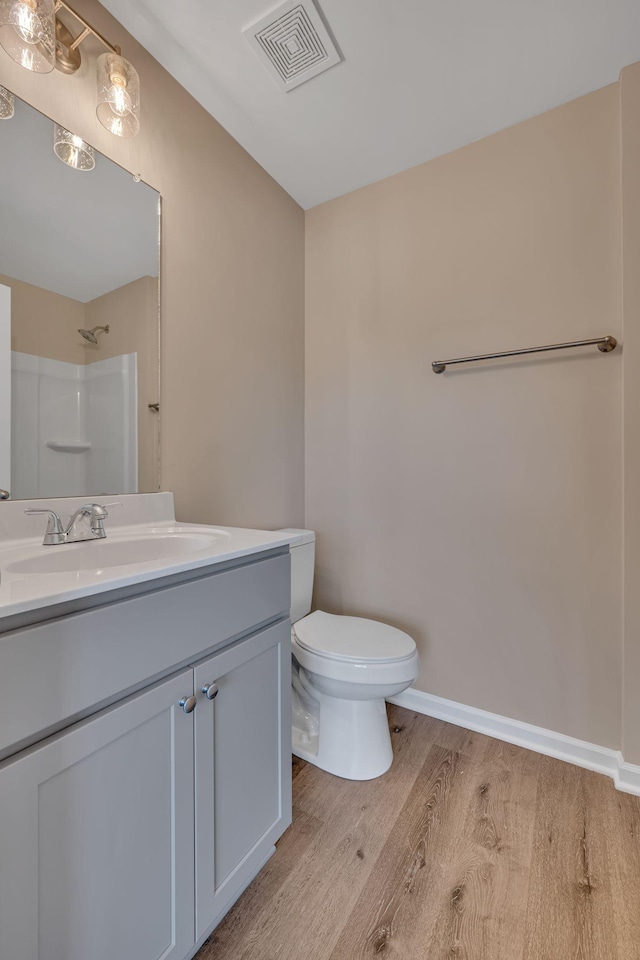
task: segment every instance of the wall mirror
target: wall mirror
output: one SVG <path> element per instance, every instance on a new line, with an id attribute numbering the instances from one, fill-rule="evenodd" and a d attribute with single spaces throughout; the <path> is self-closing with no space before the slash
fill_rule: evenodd
<path id="1" fill-rule="evenodd" d="M 158 192 L 22 101 L 0 88 L 0 247 L 0 487 L 16 499 L 153 492 L 159 489 L 159 290 L 160 200 Z"/>

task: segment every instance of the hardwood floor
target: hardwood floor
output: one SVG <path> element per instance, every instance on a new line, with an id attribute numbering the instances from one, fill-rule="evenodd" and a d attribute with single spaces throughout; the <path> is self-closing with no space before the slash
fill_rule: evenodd
<path id="1" fill-rule="evenodd" d="M 294 824 L 278 844 L 277 852 L 198 954 L 196 960 L 367 960 L 381 956 L 403 960 L 640 960 L 640 799 L 617 792 L 607 778 L 396 707 L 388 707 L 395 758 L 391 771 L 379 780 L 362 783 L 339 780 L 301 761 L 294 761 Z"/>

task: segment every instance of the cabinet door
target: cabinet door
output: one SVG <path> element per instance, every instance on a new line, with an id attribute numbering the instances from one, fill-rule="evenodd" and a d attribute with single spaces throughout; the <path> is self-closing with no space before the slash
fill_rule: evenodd
<path id="1" fill-rule="evenodd" d="M 223 915 L 268 857 L 275 842 L 291 822 L 290 641 L 290 623 L 286 620 L 197 665 L 195 669 L 196 693 L 199 699 L 195 721 L 196 749 L 196 939 L 200 939 Z M 214 699 L 208 700 L 202 690 L 212 683 L 219 689 Z"/>
<path id="2" fill-rule="evenodd" d="M 90 719 L 0 765 L 0 958 L 14 960 L 182 960 L 194 943 L 193 824 L 193 716 L 185 714 L 177 701 L 193 693 L 193 672 L 189 670 Z M 46 690 L 32 692 L 46 696 Z"/>

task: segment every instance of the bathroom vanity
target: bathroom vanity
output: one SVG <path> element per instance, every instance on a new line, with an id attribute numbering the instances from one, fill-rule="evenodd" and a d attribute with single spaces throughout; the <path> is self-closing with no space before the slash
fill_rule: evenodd
<path id="1" fill-rule="evenodd" d="M 43 547 L 33 536 L 20 536 L 24 503 L 0 505 L 0 956 L 4 960 L 182 960 L 192 956 L 273 852 L 274 844 L 291 821 L 290 747 L 290 563 L 288 534 L 176 525 L 170 494 L 124 497 L 119 517 L 109 526 L 107 542 Z M 60 509 L 73 510 L 81 501 L 69 500 Z"/>

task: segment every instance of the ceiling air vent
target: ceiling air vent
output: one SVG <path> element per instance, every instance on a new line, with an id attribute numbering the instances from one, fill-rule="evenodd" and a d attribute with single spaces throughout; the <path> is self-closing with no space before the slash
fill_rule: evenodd
<path id="1" fill-rule="evenodd" d="M 274 9 L 263 18 L 244 29 L 243 33 L 280 88 L 288 91 L 307 81 L 340 62 L 341 58 L 312 0 L 289 0 Z"/>

